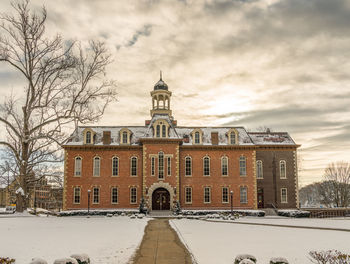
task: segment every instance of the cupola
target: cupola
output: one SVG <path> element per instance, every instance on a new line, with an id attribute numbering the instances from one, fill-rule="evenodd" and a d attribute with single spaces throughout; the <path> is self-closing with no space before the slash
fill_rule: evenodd
<path id="1" fill-rule="evenodd" d="M 160 72 L 160 80 L 154 85 L 154 89 L 151 93 L 152 101 L 152 105 L 151 116 L 153 117 L 154 114 L 165 114 L 171 116 L 172 112 L 170 109 L 170 98 L 172 93 L 168 90 L 168 85 L 163 81 L 162 76 L 162 72 Z"/>

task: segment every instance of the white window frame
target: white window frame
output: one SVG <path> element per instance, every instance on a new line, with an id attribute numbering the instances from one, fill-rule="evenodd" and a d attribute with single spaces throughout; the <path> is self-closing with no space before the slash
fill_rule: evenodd
<path id="1" fill-rule="evenodd" d="M 138 164 L 138 158 L 136 156 L 132 156 L 130 159 L 130 176 L 133 177 L 137 177 L 138 172 L 137 174 L 138 165 L 137 162 Z M 136 160 L 135 165 L 135 174 L 133 174 L 133 162 L 134 158 Z"/>
<path id="2" fill-rule="evenodd" d="M 80 156 L 76 156 L 78 157 L 75 157 L 74 170 L 74 177 L 81 177 L 82 175 L 82 158 Z M 78 160 L 80 160 L 80 164 L 77 164 Z"/>
<path id="3" fill-rule="evenodd" d="M 240 156 L 239 161 L 239 174 L 242 178 L 243 177 L 247 176 L 247 158 L 244 156 Z M 242 166 L 242 165 L 244 161 L 244 166 Z"/>
<path id="4" fill-rule="evenodd" d="M 112 177 L 118 177 L 119 175 L 119 157 L 115 156 L 113 157 L 112 158 Z M 114 173 L 115 171 L 115 159 L 117 163 L 116 164 L 116 174 Z"/>
<path id="5" fill-rule="evenodd" d="M 185 204 L 192 204 L 192 187 L 185 187 Z M 189 196 L 190 200 L 187 199 Z"/>
<path id="6" fill-rule="evenodd" d="M 223 177 L 227 177 L 228 175 L 228 166 L 229 162 L 228 161 L 228 157 L 226 156 L 222 156 L 221 159 L 221 174 Z M 226 174 L 223 173 L 225 168 L 226 165 Z M 226 162 L 226 164 L 223 163 Z"/>
<path id="7" fill-rule="evenodd" d="M 130 204 L 137 204 L 137 188 L 135 187 L 131 187 L 130 190 Z M 133 191 L 135 191 L 135 194 L 133 194 Z M 133 198 L 135 198 L 135 201 L 133 201 Z"/>
<path id="8" fill-rule="evenodd" d="M 160 151 L 158 154 L 158 179 L 160 180 L 164 180 L 165 177 L 164 172 L 164 152 Z"/>
<path id="9" fill-rule="evenodd" d="M 280 179 L 287 179 L 287 174 L 286 169 L 287 171 L 286 165 L 286 161 L 284 160 L 280 160 Z M 281 168 L 284 167 L 283 169 Z M 285 171 L 282 171 L 283 170 Z"/>
<path id="10" fill-rule="evenodd" d="M 197 130 L 194 134 L 194 144 L 200 144 L 201 140 L 200 139 L 200 132 L 198 131 Z"/>
<path id="11" fill-rule="evenodd" d="M 166 160 L 167 158 L 167 176 L 171 176 L 171 164 L 172 166 L 171 161 L 171 157 L 167 157 Z"/>
<path id="12" fill-rule="evenodd" d="M 205 187 L 204 188 L 204 198 L 203 196 L 204 200 L 203 199 L 204 203 L 204 204 L 208 204 L 211 203 L 211 187 L 207 186 Z M 209 201 L 206 201 L 207 196 L 209 199 Z M 208 189 L 208 193 L 207 191 Z"/>
<path id="13" fill-rule="evenodd" d="M 93 187 L 92 194 L 92 203 L 95 204 L 99 204 L 100 202 L 100 188 L 98 187 Z M 98 190 L 97 195 L 98 196 L 95 196 L 95 190 Z M 99 201 L 95 202 L 95 197 L 97 197 L 97 200 Z"/>
<path id="14" fill-rule="evenodd" d="M 288 193 L 287 188 L 281 188 L 281 203 L 288 203 Z M 283 191 L 285 190 L 285 195 L 283 195 Z"/>
<path id="15" fill-rule="evenodd" d="M 234 145 L 237 144 L 236 141 L 236 133 L 232 131 L 232 133 L 231 131 L 229 135 L 230 145 Z"/>
<path id="16" fill-rule="evenodd" d="M 248 188 L 246 186 L 242 186 L 241 188 L 240 186 L 240 203 L 243 204 L 247 204 L 248 202 Z M 244 192 L 241 191 L 246 191 Z"/>
<path id="17" fill-rule="evenodd" d="M 112 187 L 111 190 L 111 204 L 118 204 L 119 200 L 119 192 L 118 187 Z M 113 199 L 115 197 L 113 191 L 116 190 L 116 200 L 118 201 L 114 202 Z"/>
<path id="18" fill-rule="evenodd" d="M 188 156 L 186 156 L 185 159 L 185 176 L 187 177 L 191 177 L 192 175 L 192 157 Z M 189 170 L 190 174 L 187 174 L 188 170 L 186 169 L 188 168 L 187 165 L 187 160 L 189 160 L 189 166 L 190 166 Z"/>
<path id="19" fill-rule="evenodd" d="M 100 177 L 101 162 L 101 158 L 99 156 L 95 156 L 93 159 L 93 177 Z M 95 162 L 98 160 L 98 163 Z"/>
<path id="20" fill-rule="evenodd" d="M 228 204 L 230 199 L 229 198 L 229 188 L 227 187 L 222 187 L 222 203 L 224 204 Z M 225 202 L 224 196 L 224 192 L 225 194 L 224 190 L 226 190 L 226 196 L 227 200 Z"/>
<path id="21" fill-rule="evenodd" d="M 208 156 L 204 156 L 203 159 L 203 176 L 208 177 L 210 176 L 210 157 Z M 207 161 L 208 159 L 208 163 L 207 165 L 208 165 L 206 169 L 206 159 Z M 208 171 L 208 174 L 206 174 L 206 171 Z"/>
<path id="22" fill-rule="evenodd" d="M 90 131 L 86 131 L 85 134 L 85 144 L 92 144 L 92 132 Z"/>
<path id="23" fill-rule="evenodd" d="M 258 179 L 263 179 L 263 164 L 262 160 L 257 160 L 256 163 L 256 174 L 257 172 L 256 177 Z"/>
<path id="24" fill-rule="evenodd" d="M 80 204 L 81 200 L 81 188 L 79 187 L 74 187 L 73 194 L 73 204 Z M 79 202 L 76 202 L 76 197 L 79 197 Z M 76 196 L 76 190 L 80 191 L 79 192 L 78 196 L 77 194 Z"/>

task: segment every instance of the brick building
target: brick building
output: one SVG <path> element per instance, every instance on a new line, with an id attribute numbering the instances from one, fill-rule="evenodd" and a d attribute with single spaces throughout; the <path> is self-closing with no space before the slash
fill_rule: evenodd
<path id="1" fill-rule="evenodd" d="M 64 146 L 65 154 L 65 167 L 63 207 L 67 210 L 88 208 L 88 190 L 91 194 L 90 207 L 97 209 L 138 208 L 142 196 L 150 210 L 169 210 L 179 201 L 183 209 L 229 209 L 232 201 L 234 209 L 250 209 L 268 207 L 272 205 L 281 208 L 295 208 L 298 204 L 297 160 L 296 151 L 298 147 L 287 133 L 273 133 L 269 131 L 262 133 L 248 133 L 244 127 L 181 127 L 173 117 L 170 105 L 171 94 L 166 83 L 160 78 L 151 93 L 152 105 L 150 120 L 146 120 L 144 126 L 88 126 L 78 127 Z"/>

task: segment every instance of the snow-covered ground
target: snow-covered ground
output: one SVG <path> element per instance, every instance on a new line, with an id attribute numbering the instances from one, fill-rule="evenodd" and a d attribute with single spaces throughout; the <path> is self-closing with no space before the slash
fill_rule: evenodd
<path id="1" fill-rule="evenodd" d="M 89 218 L 83 217 L 0 217 L 0 256 L 15 258 L 18 264 L 28 264 L 32 258 L 37 257 L 45 259 L 50 263 L 59 258 L 69 257 L 70 255 L 84 253 L 88 254 L 94 264 L 127 263 L 137 247 L 141 242 L 148 219 L 131 219 L 125 216 L 111 217 L 104 217 L 98 216 Z"/>
<path id="2" fill-rule="evenodd" d="M 231 223 L 223 223 L 186 219 L 177 219 L 169 221 L 174 228 L 193 254 L 199 264 L 231 264 L 237 255 L 242 254 L 250 254 L 255 256 L 259 263 L 268 263 L 272 257 L 284 257 L 288 259 L 289 263 L 298 264 L 304 264 L 311 263 L 308 257 L 308 252 L 312 250 L 323 250 L 336 249 L 346 253 L 350 253 L 349 245 L 350 243 L 350 232 L 308 229 L 293 228 L 266 226 L 246 225 Z M 329 227 L 350 228 L 350 220 L 300 219 L 279 219 L 257 218 L 242 218 L 238 221 L 245 222 L 264 223 L 272 223 L 276 224 Z"/>

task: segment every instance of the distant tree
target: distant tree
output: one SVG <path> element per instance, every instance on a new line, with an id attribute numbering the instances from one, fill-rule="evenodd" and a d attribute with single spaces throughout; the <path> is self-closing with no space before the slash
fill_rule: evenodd
<path id="1" fill-rule="evenodd" d="M 338 162 L 329 164 L 327 168 L 325 169 L 325 173 L 324 177 L 327 183 L 327 187 L 329 192 L 326 194 L 330 196 L 329 199 L 332 199 L 336 207 L 345 207 L 349 206 L 350 202 L 350 163 L 344 162 Z"/>
<path id="2" fill-rule="evenodd" d="M 0 106 L 0 122 L 2 129 L 6 134 L 5 138 L 0 140 L 0 144 L 8 154 L 7 159 L 11 166 L 10 170 L 20 187 L 17 199 L 17 210 L 21 211 L 27 206 L 30 199 L 29 189 L 32 182 L 50 175 L 58 170 L 52 165 L 62 161 L 62 152 L 60 146 L 67 137 L 67 127 L 81 123 L 95 122 L 102 116 L 108 104 L 116 98 L 115 82 L 106 80 L 104 76 L 106 67 L 111 61 L 110 56 L 103 43 L 91 41 L 85 50 L 81 44 L 74 41 L 65 41 L 58 35 L 52 38 L 45 37 L 45 26 L 47 15 L 45 7 L 38 14 L 30 10 L 29 0 L 11 3 L 15 14 L 0 14 L 0 62 L 8 65 L 18 74 L 18 78 L 24 78 L 24 89 L 17 88 L 15 94 L 6 98 Z"/>

